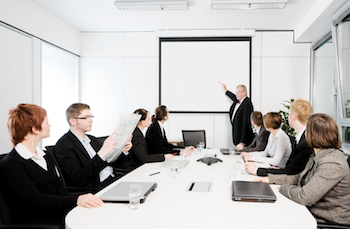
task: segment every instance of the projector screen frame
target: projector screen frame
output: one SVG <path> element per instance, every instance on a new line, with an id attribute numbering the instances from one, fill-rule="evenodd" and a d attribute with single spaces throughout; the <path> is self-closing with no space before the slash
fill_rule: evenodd
<path id="1" fill-rule="evenodd" d="M 162 93 L 162 85 L 161 87 L 162 80 L 162 68 L 161 70 L 162 62 L 162 42 L 216 42 L 220 41 L 221 42 L 225 41 L 229 42 L 236 41 L 248 41 L 249 43 L 249 84 L 248 88 L 249 92 L 249 98 L 252 99 L 251 95 L 252 75 L 252 44 L 251 37 L 182 37 L 178 38 L 159 38 L 159 105 L 163 105 L 162 102 L 162 96 L 161 91 Z M 227 112 L 221 111 L 173 111 L 169 110 L 169 113 L 186 114 L 228 114 L 229 112 L 228 110 Z"/>

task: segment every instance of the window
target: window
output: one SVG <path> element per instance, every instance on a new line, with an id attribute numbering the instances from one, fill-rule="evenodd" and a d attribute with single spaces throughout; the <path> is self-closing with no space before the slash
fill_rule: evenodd
<path id="1" fill-rule="evenodd" d="M 350 64 L 349 66 L 350 58 L 350 8 L 346 9 L 337 19 L 333 21 L 333 33 L 335 49 L 336 65 L 336 71 L 339 85 L 340 105 L 338 118 L 338 122 L 339 130 L 341 134 L 343 145 L 342 147 L 348 155 L 350 151 Z"/>
<path id="2" fill-rule="evenodd" d="M 69 105 L 76 102 L 79 102 L 79 86 L 78 82 L 79 76 L 78 72 L 79 70 L 79 57 L 66 51 L 43 42 L 42 45 L 42 107 L 46 109 L 49 118 L 49 122 L 51 125 L 51 137 L 44 139 L 43 138 L 42 147 L 49 145 L 54 145 L 61 136 L 68 131 L 69 127 L 65 117 L 65 112 Z"/>
<path id="3" fill-rule="evenodd" d="M 335 71 L 334 50 L 334 46 L 332 40 L 331 34 L 330 32 L 311 47 L 313 48 L 312 59 L 313 63 L 312 70 L 312 80 L 313 80 L 311 92 L 311 101 L 313 108 L 313 113 L 325 113 L 336 119 L 335 111 L 336 101 L 335 93 L 336 89 L 335 84 Z"/>

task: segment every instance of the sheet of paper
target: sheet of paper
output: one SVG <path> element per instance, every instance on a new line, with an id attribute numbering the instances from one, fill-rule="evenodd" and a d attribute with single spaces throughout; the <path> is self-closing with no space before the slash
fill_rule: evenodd
<path id="1" fill-rule="evenodd" d="M 119 117 L 118 122 L 116 128 L 116 133 L 114 137 L 114 140 L 118 140 L 118 142 L 116 143 L 114 148 L 111 153 L 107 155 L 105 159 L 109 163 L 113 162 L 119 157 L 122 152 L 124 148 L 126 143 L 129 141 L 130 137 L 135 129 L 142 115 L 134 114 L 121 113 Z"/>

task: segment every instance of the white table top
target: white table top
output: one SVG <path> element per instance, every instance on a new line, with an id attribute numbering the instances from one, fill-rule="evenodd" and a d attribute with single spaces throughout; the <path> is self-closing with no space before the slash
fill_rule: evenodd
<path id="1" fill-rule="evenodd" d="M 100 208 L 88 209 L 77 206 L 66 215 L 66 228 L 72 229 L 133 228 L 246 228 L 265 228 L 272 229 L 289 228 L 293 229 L 316 228 L 316 221 L 306 207 L 298 204 L 279 193 L 276 185 L 271 185 L 272 189 L 277 197 L 277 201 L 273 203 L 256 203 L 231 201 L 231 180 L 229 180 L 227 167 L 236 160 L 241 160 L 240 156 L 226 156 L 221 154 L 219 150 L 207 149 L 200 153 L 195 151 L 192 155 L 187 157 L 190 161 L 186 168 L 182 169 L 175 180 L 170 177 L 170 168 L 160 168 L 161 163 L 147 163 L 117 181 L 95 195 L 99 196 L 114 185 L 122 181 L 149 182 L 157 182 L 158 186 L 154 192 L 150 193 L 145 202 L 136 210 L 130 210 L 127 203 L 104 203 Z M 202 181 L 213 182 L 212 191 L 206 193 L 185 191 L 190 182 Z M 216 154 L 222 161 L 209 166 L 196 160 L 206 155 L 204 154 Z M 254 180 L 256 176 L 245 174 L 239 174 L 233 179 L 240 180 Z M 161 173 L 153 176 L 148 175 L 161 170 Z M 174 156 L 174 160 L 180 158 Z"/>

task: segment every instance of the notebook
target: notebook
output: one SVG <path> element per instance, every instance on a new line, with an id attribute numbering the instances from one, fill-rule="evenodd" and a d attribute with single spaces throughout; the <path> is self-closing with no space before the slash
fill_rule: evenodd
<path id="1" fill-rule="evenodd" d="M 120 183 L 116 185 L 106 192 L 101 195 L 100 197 L 103 201 L 108 202 L 129 202 L 128 192 L 128 188 L 129 184 L 140 184 L 142 188 L 141 196 L 140 199 L 140 203 L 143 203 L 148 195 L 157 188 L 157 183 L 153 182 L 120 182 Z"/>
<path id="2" fill-rule="evenodd" d="M 161 167 L 166 167 L 177 166 L 179 168 L 184 168 L 188 165 L 189 161 L 190 160 L 168 160 L 161 164 Z"/>
<path id="3" fill-rule="evenodd" d="M 243 181 L 233 181 L 232 184 L 232 200 L 237 201 L 259 202 L 274 202 L 276 201 L 276 197 L 269 184 L 263 182 Z"/>

